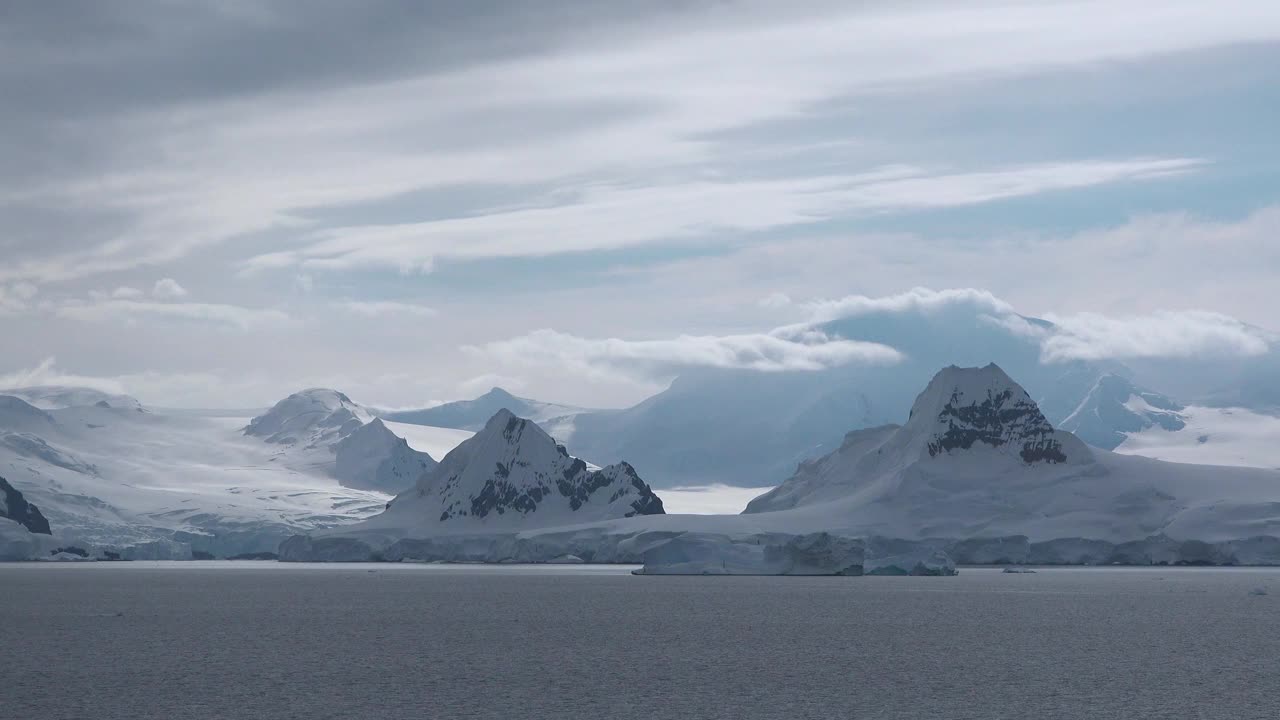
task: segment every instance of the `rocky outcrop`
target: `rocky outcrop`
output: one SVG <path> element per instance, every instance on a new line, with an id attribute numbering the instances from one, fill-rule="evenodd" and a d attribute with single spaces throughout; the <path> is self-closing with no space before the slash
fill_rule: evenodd
<path id="1" fill-rule="evenodd" d="M 52 534 L 49 522 L 41 513 L 35 505 L 28 502 L 21 493 L 2 477 L 0 477 L 0 517 L 6 518 L 13 521 L 26 528 L 30 533 L 48 535 Z"/>
<path id="2" fill-rule="evenodd" d="M 968 450 L 978 443 L 994 448 L 1013 448 L 1026 463 L 1044 462 L 1057 463 L 1067 460 L 1061 441 L 1056 436 L 1055 430 L 1032 399 L 993 363 L 977 373 L 963 371 L 953 366 L 940 372 L 922 395 L 921 400 L 937 396 L 939 388 L 951 388 L 946 399 L 936 411 L 936 421 L 940 428 L 926 444 L 930 456 L 957 450 Z M 917 412 L 934 412 L 927 402 L 918 401 L 911 417 Z"/>

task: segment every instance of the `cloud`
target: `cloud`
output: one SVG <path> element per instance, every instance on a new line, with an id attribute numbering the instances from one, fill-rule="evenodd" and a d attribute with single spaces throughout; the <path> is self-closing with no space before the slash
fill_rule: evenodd
<path id="1" fill-rule="evenodd" d="M 29 301 L 35 297 L 39 289 L 32 283 L 18 282 L 7 287 L 0 283 L 0 315 L 15 314 L 27 311 L 30 306 Z"/>
<path id="2" fill-rule="evenodd" d="M 423 222 L 333 228 L 315 232 L 316 241 L 298 250 L 267 252 L 245 261 L 248 272 L 299 266 L 311 270 L 336 270 L 375 267 L 409 272 L 430 270 L 440 259 L 463 260 L 542 256 L 684 242 L 696 242 L 877 213 L 970 205 L 1064 189 L 1142 180 L 1195 170 L 1205 162 L 1189 158 L 1134 158 L 1119 160 L 1070 162 L 1020 166 L 977 172 L 927 174 L 926 170 L 893 166 L 855 175 L 801 177 L 772 180 L 716 182 L 701 180 L 659 186 L 591 188 L 579 194 L 577 202 L 549 207 L 524 208 Z"/>
<path id="3" fill-rule="evenodd" d="M 1095 312 L 1068 314 L 1046 313 L 1042 319 L 1052 324 L 1037 323 L 1016 312 L 1011 304 L 986 290 L 971 288 L 937 290 L 916 288 L 904 293 L 879 297 L 856 295 L 836 300 L 810 302 L 804 306 L 813 313 L 808 323 L 791 327 L 800 329 L 839 319 L 880 313 L 897 314 L 929 314 L 959 310 L 1040 345 L 1042 361 L 1048 363 L 1067 361 L 1142 358 L 1178 358 L 1212 356 L 1252 356 L 1267 353 L 1270 344 L 1265 332 L 1224 314 L 1200 310 L 1162 311 L 1144 315 L 1109 315 Z"/>
<path id="4" fill-rule="evenodd" d="M 996 79 L 1280 37 L 1274 3 L 1244 3 L 1227 13 L 1191 0 L 1116 6 L 1098 0 L 1016 6 L 1005 3 L 781 6 L 767 3 L 691 3 L 646 17 L 620 10 L 587 33 L 566 33 L 562 15 L 532 13 L 543 35 L 513 34 L 510 15 L 475 13 L 443 43 L 405 41 L 416 33 L 441 34 L 435 13 L 369 12 L 380 21 L 356 23 L 336 6 L 265 23 L 254 13 L 212 13 L 184 5 L 158 11 L 117 4 L 85 19 L 38 15 L 5 54 L 10 64 L 30 69 L 3 93 L 24 109 L 17 137 L 33 147 L 67 147 L 67 158 L 16 152 L 9 178 L 0 178 L 0 203 L 76 225 L 77 232 L 57 245 L 29 243 L 0 270 L 0 277 L 60 280 L 175 261 L 205 248 L 258 233 L 265 237 L 250 267 L 425 267 L 437 257 L 510 257 L 511 244 L 492 240 L 481 221 L 397 228 L 355 223 L 340 211 L 403 196 L 480 187 L 512 189 L 523 207 L 548 206 L 546 193 L 586 194 L 611 185 L 648 193 L 648 200 L 620 190 L 556 217 L 559 229 L 604 229 L 630 237 L 619 245 L 702 236 L 708 228 L 730 231 L 797 224 L 802 216 L 964 205 L 1109 182 L 1162 177 L 1196 168 L 1195 160 L 1159 157 L 1135 169 L 1133 158 L 1040 163 L 1015 171 L 997 162 L 928 170 L 874 185 L 839 176 L 808 190 L 801 181 L 831 169 L 810 167 L 770 185 L 770 167 L 737 167 L 745 152 L 733 134 L 808 117 L 840 122 L 840 108 L 874 105 L 885 91 L 942 88 L 957 80 Z M 648 222 L 642 233 L 629 233 L 625 226 L 686 191 L 754 215 L 751 202 L 778 195 L 748 226 L 722 220 L 723 211 L 682 209 L 671 223 Z M 319 61 L 298 36 L 345 27 L 362 30 L 360 46 L 380 51 L 343 65 Z M 489 207 L 497 226 L 521 229 L 521 256 L 540 239 L 536 211 L 513 217 Z M 785 156 L 829 137 L 774 137 L 765 149 Z M 281 230 L 310 232 L 315 242 L 300 253 L 270 234 Z M 546 252 L 568 252 L 588 237 L 559 239 Z M 25 239 L 54 236 L 47 224 L 19 230 Z M 854 169 L 903 161 L 862 157 Z M 30 88 L 65 87 L 81 83 L 54 98 Z M 381 236 L 392 246 L 384 251 L 359 242 Z M 75 33 L 74 53 L 53 40 Z M 94 121 L 50 123 L 47 118 L 86 117 Z M 249 58 L 275 57 L 245 73 Z M 192 36 L 165 31 L 171 27 L 200 28 Z M 496 51 L 514 39 L 524 52 Z M 137 81 L 99 86 L 122 76 Z M 739 183 L 696 181 L 729 177 Z"/>
<path id="5" fill-rule="evenodd" d="M 706 367 L 774 372 L 789 371 L 813 371 L 855 363 L 883 365 L 897 363 L 902 357 L 895 349 L 884 345 L 829 337 L 816 331 L 801 335 L 795 333 L 712 336 L 682 336 L 667 340 L 587 339 L 544 328 L 526 335 L 473 348 L 472 352 L 510 363 L 551 365 L 569 369 L 602 372 L 670 373 L 683 368 Z"/>
<path id="6" fill-rule="evenodd" d="M 785 293 L 778 292 L 774 292 L 762 298 L 758 302 L 759 306 L 766 309 L 778 309 L 785 308 L 793 304 L 791 297 Z"/>
<path id="7" fill-rule="evenodd" d="M 1203 311 L 1169 311 L 1143 316 L 1111 317 L 1094 313 L 1081 313 L 1067 316 L 1049 315 L 1045 317 L 1057 327 L 1042 343 L 1042 357 L 1045 362 L 1138 358 L 1178 358 L 1212 356 L 1256 356 L 1269 352 L 1269 342 L 1262 332 L 1226 315 Z"/>
<path id="8" fill-rule="evenodd" d="M 115 379 L 86 376 L 62 372 L 56 368 L 56 358 L 48 357 L 36 366 L 31 368 L 0 374 L 0 389 L 17 389 L 27 387 L 48 385 L 57 386 L 84 387 L 112 394 L 125 394 L 125 389 L 122 383 Z"/>
<path id="9" fill-rule="evenodd" d="M 142 290 L 132 287 L 126 286 L 121 286 L 112 291 L 110 297 L 118 299 L 135 299 L 146 295 Z"/>
<path id="10" fill-rule="evenodd" d="M 152 291 L 152 296 L 161 299 L 176 299 L 186 297 L 189 293 L 178 282 L 171 278 L 164 278 L 157 281 L 154 285 Z"/>
<path id="11" fill-rule="evenodd" d="M 947 289 L 939 291 L 918 287 L 904 293 L 877 297 L 862 295 L 852 295 L 837 299 L 811 301 L 802 305 L 812 313 L 810 323 L 822 323 L 843 318 L 882 313 L 932 313 L 959 306 L 969 306 L 981 313 L 988 313 L 998 317 L 1013 314 L 1012 306 L 985 290 L 970 288 Z"/>
<path id="12" fill-rule="evenodd" d="M 152 302 L 119 299 L 87 303 L 68 303 L 56 309 L 55 314 L 59 317 L 84 321 L 122 320 L 128 322 L 143 320 L 168 320 L 206 323 L 244 330 L 261 325 L 287 322 L 290 318 L 285 312 L 272 309 L 257 309 L 225 304 Z"/>
<path id="13" fill-rule="evenodd" d="M 348 300 L 334 303 L 334 306 L 351 313 L 368 317 L 376 317 L 399 314 L 420 317 L 429 317 L 437 315 L 437 311 L 433 308 L 417 304 L 392 301 L 361 301 Z"/>

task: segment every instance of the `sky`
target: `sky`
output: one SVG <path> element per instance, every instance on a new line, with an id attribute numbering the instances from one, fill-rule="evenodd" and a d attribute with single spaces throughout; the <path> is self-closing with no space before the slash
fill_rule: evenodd
<path id="1" fill-rule="evenodd" d="M 305 386 L 334 387 L 371 406 L 403 409 L 476 396 L 495 384 L 526 397 L 597 407 L 627 406 L 659 390 L 684 368 L 711 366 L 797 373 L 841 363 L 891 361 L 892 349 L 786 331 L 836 307 L 917 297 L 921 289 L 981 292 L 1022 313 L 1076 328 L 1053 350 L 1083 357 L 1188 352 L 1280 330 L 1280 142 L 1280 3 L 1260 1 L 847 2 L 478 0 L 474 2 L 175 0 L 108 2 L 7 3 L 0 14 L 0 385 L 81 384 L 133 394 L 152 406 L 261 407 Z"/>

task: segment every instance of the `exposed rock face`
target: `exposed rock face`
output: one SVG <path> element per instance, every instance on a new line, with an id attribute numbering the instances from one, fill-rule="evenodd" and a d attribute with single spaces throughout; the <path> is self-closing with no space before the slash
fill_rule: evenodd
<path id="1" fill-rule="evenodd" d="M 915 401 L 907 423 L 853 431 L 846 436 L 840 448 L 826 456 L 801 463 L 792 478 L 748 504 L 746 513 L 783 510 L 866 494 L 872 489 L 899 494 L 875 499 L 901 507 L 909 504 L 901 496 L 922 484 L 914 480 L 942 474 L 958 478 L 981 475 L 983 488 L 971 488 L 990 494 L 999 493 L 995 477 L 1021 475 L 1029 468 L 1043 468 L 1067 464 L 1086 465 L 1094 462 L 1089 448 L 1068 433 L 1057 431 L 1023 389 L 995 364 L 979 368 L 948 367 L 938 372 Z"/>
<path id="2" fill-rule="evenodd" d="M 422 525 L 427 522 L 543 525 L 570 523 L 664 513 L 661 501 L 625 461 L 597 470 L 571 455 L 535 424 L 504 410 L 494 415 L 480 432 L 461 444 L 420 480 L 416 488 L 397 497 L 376 524 L 396 522 Z"/>
<path id="3" fill-rule="evenodd" d="M 27 502 L 23 495 L 6 480 L 0 476 L 0 516 L 14 521 L 23 526 L 32 533 L 37 534 L 52 535 L 51 529 L 48 521 L 34 504 Z"/>
<path id="4" fill-rule="evenodd" d="M 933 456 L 955 450 L 968 450 L 978 442 L 993 448 L 1015 448 L 1019 456 L 1027 463 L 1044 462 L 1057 463 L 1067 461 L 1061 442 L 1055 436 L 1055 430 L 1032 399 L 998 367 L 992 363 L 977 373 L 963 373 L 953 366 L 939 373 L 922 395 L 912 413 L 913 420 L 916 412 L 932 412 L 931 403 L 944 388 L 950 387 L 950 393 L 937 411 L 936 418 L 939 428 L 927 444 L 929 455 Z"/>

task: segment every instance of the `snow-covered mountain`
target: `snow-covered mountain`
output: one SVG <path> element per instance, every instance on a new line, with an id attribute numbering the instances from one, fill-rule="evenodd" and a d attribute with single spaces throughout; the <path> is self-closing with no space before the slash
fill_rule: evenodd
<path id="1" fill-rule="evenodd" d="M 246 435 L 258 437 L 270 443 L 311 448 L 335 444 L 355 430 L 374 419 L 373 413 L 353 402 L 343 393 L 331 389 L 314 388 L 295 393 L 280 401 L 265 413 L 252 419 L 244 431 Z"/>
<path id="2" fill-rule="evenodd" d="M 382 511 L 395 490 L 409 487 L 433 464 L 423 448 L 449 450 L 469 434 L 457 431 L 417 427 L 411 444 L 338 392 L 322 391 L 292 397 L 255 419 L 165 413 L 106 398 L 95 392 L 63 387 L 57 394 L 20 390 L 18 394 L 44 398 L 52 409 L 40 409 L 16 396 L 0 396 L 0 473 L 47 517 L 57 538 L 67 544 L 113 548 L 130 557 L 189 557 L 192 550 L 227 556 L 245 552 L 274 551 L 280 540 L 293 534 L 355 522 Z"/>
<path id="3" fill-rule="evenodd" d="M 38 408 L 45 409 L 62 409 L 72 407 L 85 407 L 95 405 L 102 407 L 120 408 L 144 411 L 142 404 L 136 399 L 128 395 L 112 394 L 90 388 L 47 385 L 0 390 L 0 395 L 17 397 Z"/>
<path id="4" fill-rule="evenodd" d="M 1122 444 L 1131 434 L 1154 428 L 1175 432 L 1186 427 L 1185 407 L 1164 395 L 1140 388 L 1127 379 L 1115 374 L 1107 374 L 1100 378 L 1075 410 L 1059 423 L 1059 427 L 1074 434 L 1089 444 L 1101 448 L 1111 450 Z"/>
<path id="5" fill-rule="evenodd" d="M 416 487 L 396 497 L 384 513 L 365 524 L 370 527 L 412 527 L 426 532 L 543 526 L 663 513 L 662 502 L 626 462 L 597 469 L 574 457 L 533 421 L 521 418 L 504 409 L 494 414 L 479 432 L 449 453 L 434 470 L 421 478 Z"/>
<path id="6" fill-rule="evenodd" d="M 1054 429 L 1023 389 L 994 364 L 981 368 L 947 368 L 938 374 L 914 404 L 907 424 L 852 432 L 836 452 L 803 464 L 783 485 L 753 501 L 745 512 L 809 511 L 831 516 L 868 534 L 907 539 L 1024 536 L 1034 541 L 1069 539 L 1124 543 L 1152 536 L 1214 543 L 1263 536 L 1280 537 L 1280 471 L 1181 464 L 1121 455 L 1088 446 L 1069 433 Z"/>
<path id="7" fill-rule="evenodd" d="M 843 315 L 805 328 L 832 337 L 880 343 L 899 349 L 904 359 L 891 365 L 853 364 L 807 372 L 761 372 L 739 369 L 702 368 L 684 370 L 666 390 L 628 409 L 577 414 L 572 435 L 556 433 L 574 453 L 602 464 L 626 457 L 654 487 L 725 485 L 751 487 L 771 486 L 791 472 L 799 462 L 835 451 L 845 431 L 903 422 L 914 397 L 940 367 L 949 365 L 978 366 L 994 361 L 1017 379 L 1050 422 L 1078 430 L 1086 441 L 1111 450 L 1151 422 L 1159 429 L 1176 418 L 1160 414 L 1167 406 L 1240 407 L 1252 411 L 1235 417 L 1265 419 L 1252 434 L 1262 432 L 1266 418 L 1280 415 L 1280 340 L 1265 355 L 1245 358 L 1180 358 L 1113 361 L 1046 359 L 1041 340 L 1057 330 L 1051 322 L 1017 315 L 984 294 L 919 292 L 888 299 L 869 299 Z M 1280 443 L 1254 444 L 1242 463 L 1260 467 L 1280 467 Z M 1177 442 L 1188 450 L 1178 456 L 1194 462 L 1216 462 L 1223 454 Z M 1118 378 L 1129 378 L 1132 399 L 1145 399 L 1150 408 L 1119 398 Z M 1131 445 L 1140 453 L 1147 443 Z"/>
<path id="8" fill-rule="evenodd" d="M 936 374 L 913 404 L 906 423 L 851 431 L 836 451 L 802 464 L 789 480 L 755 500 L 742 515 L 631 515 L 590 521 L 590 514 L 556 511 L 529 523 L 523 513 L 513 522 L 494 517 L 489 501 L 500 496 L 508 508 L 518 508 L 528 495 L 501 483 L 518 468 L 523 489 L 532 470 L 508 458 L 516 418 L 504 416 L 456 450 L 417 490 L 401 495 L 385 513 L 360 524 L 291 539 L 281 546 L 282 557 L 292 560 L 396 559 L 545 562 L 567 555 L 599 562 L 645 562 L 647 571 L 738 572 L 849 571 L 860 547 L 863 571 L 912 571 L 919 564 L 942 571 L 952 562 L 1280 564 L 1280 471 L 1168 463 L 1091 448 L 1072 434 L 1054 428 L 1029 394 L 995 364 L 977 368 L 949 367 Z M 850 551 L 812 553 L 787 550 L 813 544 Z M 550 496 L 547 472 L 534 472 L 534 486 Z M 543 444 L 536 456 L 550 457 L 551 440 L 539 431 Z M 491 522 L 460 515 L 456 511 L 484 511 Z M 471 491 L 453 495 L 454 483 Z M 549 463 L 559 469 L 568 459 Z"/>
<path id="9" fill-rule="evenodd" d="M 495 387 L 484 394 L 472 400 L 452 402 L 424 409 L 395 411 L 379 413 L 382 417 L 396 422 L 475 431 L 482 429 L 494 414 L 503 409 L 539 424 L 559 438 L 565 439 L 564 431 L 572 428 L 572 417 L 585 412 L 594 412 L 583 408 L 518 397 L 499 387 Z"/>
<path id="10" fill-rule="evenodd" d="M 1139 455 L 1172 462 L 1280 469 L 1280 416 L 1238 407 L 1211 407 L 1199 405 L 1184 405 L 1164 395 L 1140 388 L 1121 376 L 1110 374 L 1101 377 L 1078 408 L 1058 425 L 1091 445 L 1123 454 Z"/>
<path id="11" fill-rule="evenodd" d="M 626 456 L 655 487 L 722 484 L 756 487 L 774 485 L 803 461 L 838 449 L 845 431 L 903 422 L 914 398 L 939 368 L 950 364 L 981 365 L 994 361 L 1020 379 L 1047 418 L 1060 421 L 1076 409 L 1100 376 L 1123 369 L 1110 363 L 1076 361 L 1046 364 L 1037 338 L 993 321 L 986 305 L 957 305 L 913 313 L 873 310 L 814 326 L 829 337 L 850 338 L 893 346 L 903 354 L 902 361 L 888 365 L 853 364 L 808 372 L 761 372 L 737 369 L 696 369 L 683 372 L 668 389 L 627 410 L 582 414 L 575 418 L 576 432 L 566 443 L 573 452 L 596 462 L 610 462 Z"/>
<path id="12" fill-rule="evenodd" d="M 282 400 L 265 413 L 253 419 L 244 430 L 244 434 L 282 447 L 281 454 L 289 456 L 296 464 L 308 465 L 325 471 L 346 487 L 384 492 L 394 494 L 413 486 L 423 473 L 435 467 L 436 461 L 427 453 L 412 449 L 404 439 L 396 435 L 368 409 L 352 401 L 343 393 L 329 389 L 313 388 L 293 394 Z"/>
<path id="13" fill-rule="evenodd" d="M 380 419 L 376 418 L 357 428 L 333 446 L 335 460 L 334 475 L 344 486 L 396 494 L 414 486 L 418 479 L 437 465 L 436 461 L 427 453 L 412 449 L 406 440 L 396 435 Z"/>

